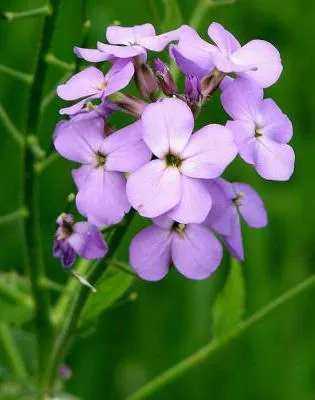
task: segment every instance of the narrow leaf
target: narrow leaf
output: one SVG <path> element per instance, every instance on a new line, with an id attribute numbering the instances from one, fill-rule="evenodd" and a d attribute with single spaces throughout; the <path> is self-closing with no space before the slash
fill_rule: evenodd
<path id="1" fill-rule="evenodd" d="M 231 267 L 224 287 L 222 291 L 218 296 L 213 308 L 213 337 L 219 337 L 227 333 L 240 323 L 243 315 L 245 299 L 245 287 L 242 272 L 242 264 L 233 258 L 231 263 Z"/>
<path id="2" fill-rule="evenodd" d="M 164 10 L 164 19 L 161 25 L 161 31 L 164 32 L 174 29 L 182 25 L 183 21 L 183 20 L 179 4 L 177 0 L 163 0 Z"/>

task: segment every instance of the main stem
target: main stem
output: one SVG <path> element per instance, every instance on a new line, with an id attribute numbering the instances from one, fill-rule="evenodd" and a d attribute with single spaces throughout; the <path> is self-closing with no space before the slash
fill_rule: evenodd
<path id="1" fill-rule="evenodd" d="M 41 381 L 42 371 L 44 371 L 52 346 L 53 334 L 50 313 L 50 303 L 49 292 L 41 285 L 45 277 L 45 271 L 41 241 L 41 235 L 38 200 L 39 190 L 39 184 L 37 175 L 35 172 L 35 166 L 36 158 L 30 146 L 26 145 L 23 154 L 24 163 L 23 174 L 23 199 L 24 207 L 28 210 L 29 214 L 24 221 L 25 251 L 25 261 L 26 267 L 29 272 L 35 305 L 35 321 L 37 342 L 38 362 L 39 388 L 42 387 Z M 44 57 L 50 47 L 59 4 L 59 0 L 54 0 L 52 15 L 45 18 L 40 44 L 34 78 L 31 88 L 26 130 L 27 136 L 33 135 L 38 137 L 38 131 L 40 112 L 40 105 L 42 100 L 43 90 L 43 85 L 45 80 L 47 67 L 45 62 Z"/>

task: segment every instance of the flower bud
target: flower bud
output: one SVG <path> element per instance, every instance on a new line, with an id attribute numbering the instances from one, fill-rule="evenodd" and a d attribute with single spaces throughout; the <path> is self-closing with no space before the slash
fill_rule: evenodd
<path id="1" fill-rule="evenodd" d="M 200 101 L 201 97 L 201 88 L 200 81 L 196 76 L 192 75 L 189 75 L 185 77 L 185 90 L 186 96 L 189 102 L 192 103 L 197 103 Z"/>
<path id="2" fill-rule="evenodd" d="M 126 95 L 120 92 L 119 92 L 110 96 L 111 101 L 129 114 L 137 118 L 139 118 L 147 105 L 148 104 L 144 101 L 136 97 L 130 95 Z"/>
<path id="3" fill-rule="evenodd" d="M 156 59 L 155 59 L 153 63 L 155 71 L 155 73 L 159 83 L 159 85 L 161 89 L 165 95 L 169 96 L 173 95 L 177 93 L 177 86 L 175 82 L 167 65 L 164 63 L 158 58 Z"/>
<path id="4" fill-rule="evenodd" d="M 205 100 L 215 92 L 226 75 L 225 73 L 221 72 L 215 68 L 210 75 L 202 79 L 201 84 L 201 90 L 202 96 Z"/>
<path id="5" fill-rule="evenodd" d="M 140 93 L 143 98 L 148 99 L 152 99 L 157 91 L 158 89 L 158 85 L 157 80 L 151 68 L 146 64 L 142 64 L 136 67 L 135 80 Z"/>

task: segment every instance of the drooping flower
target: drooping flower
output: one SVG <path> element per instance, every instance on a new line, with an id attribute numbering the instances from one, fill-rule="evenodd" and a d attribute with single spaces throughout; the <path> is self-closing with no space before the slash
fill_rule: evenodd
<path id="1" fill-rule="evenodd" d="M 157 281 L 163 278 L 168 272 L 172 262 L 177 270 L 183 275 L 188 278 L 198 280 L 205 279 L 211 275 L 220 264 L 222 257 L 222 246 L 211 231 L 206 226 L 198 224 L 181 224 L 166 216 L 162 216 L 153 220 L 153 224 L 138 233 L 132 241 L 129 250 L 129 255 L 130 263 L 138 275 L 143 279 L 151 281 Z"/>
<path id="2" fill-rule="evenodd" d="M 264 228 L 267 224 L 267 216 L 263 202 L 255 190 L 249 185 L 237 182 L 231 183 L 221 178 L 208 181 L 207 185 L 212 199 L 212 207 L 208 216 L 204 223 L 209 226 L 222 236 L 223 241 L 233 256 L 240 260 L 244 260 L 244 255 L 240 219 L 240 215 L 250 227 L 257 228 Z"/>
<path id="3" fill-rule="evenodd" d="M 214 67 L 218 70 L 227 74 L 231 73 L 235 73 L 239 76 L 244 76 L 254 81 L 264 88 L 269 87 L 277 81 L 282 71 L 281 59 L 278 51 L 273 45 L 266 41 L 262 40 L 253 40 L 242 47 L 237 39 L 221 25 L 217 23 L 212 23 L 209 27 L 208 34 L 215 45 L 208 43 L 199 37 L 199 35 L 187 29 L 183 31 L 180 39 L 178 45 L 171 45 L 171 54 L 176 61 L 180 69 L 186 74 L 193 74 L 200 78 L 209 75 Z"/>
<path id="4" fill-rule="evenodd" d="M 60 114 L 65 114 L 72 115 L 78 113 L 88 102 L 99 99 L 104 100 L 110 95 L 122 89 L 128 85 L 134 74 L 134 68 L 133 63 L 127 60 L 118 60 L 113 65 L 109 71 L 104 75 L 101 71 L 94 67 L 89 67 L 73 76 L 64 84 L 58 86 L 57 93 L 59 97 L 65 100 L 76 100 L 84 97 L 84 99 L 69 107 L 60 110 Z"/>
<path id="5" fill-rule="evenodd" d="M 225 127 L 218 125 L 208 125 L 192 135 L 194 124 L 193 114 L 187 104 L 179 99 L 168 98 L 147 106 L 141 117 L 143 140 L 157 158 L 144 165 L 128 177 L 127 192 L 128 198 L 133 207 L 143 216 L 153 218 L 168 212 L 170 217 L 181 223 L 202 222 L 209 212 L 211 205 L 211 199 L 203 180 L 218 177 L 234 158 L 237 152 L 233 139 L 232 133 Z"/>
<path id="6" fill-rule="evenodd" d="M 157 51 L 158 52 L 163 50 L 168 44 L 171 41 L 179 39 L 181 32 L 180 28 L 176 30 L 166 33 L 157 36 L 155 30 L 152 24 L 147 23 L 142 25 L 138 25 L 131 27 L 109 26 L 106 31 L 106 38 L 109 44 L 105 44 L 100 42 L 97 43 L 97 49 L 87 49 L 75 47 L 74 51 L 76 55 L 90 62 L 95 62 L 106 61 L 116 59 L 130 59 L 134 57 L 139 56 L 144 64 L 147 58 L 147 50 Z"/>
<path id="7" fill-rule="evenodd" d="M 234 133 L 235 140 L 241 157 L 248 163 L 253 165 L 260 176 L 266 179 L 275 180 L 288 180 L 293 173 L 295 157 L 293 149 L 287 144 L 292 138 L 293 130 L 291 122 L 272 99 L 263 99 L 263 92 L 260 87 L 247 79 L 237 79 L 227 85 L 223 91 L 221 98 L 223 106 L 226 111 L 234 120 L 227 123 L 227 127 Z"/>
<path id="8" fill-rule="evenodd" d="M 130 125 L 105 137 L 104 132 L 105 127 L 103 118 L 90 118 L 92 119 L 70 120 L 57 126 L 54 139 L 55 148 L 65 158 L 83 164 L 80 168 L 73 171 L 73 177 L 79 191 L 76 198 L 76 204 L 80 213 L 88 218 L 89 222 L 98 226 L 119 223 L 130 208 L 126 193 L 126 180 L 124 173 L 133 171 L 149 161 L 151 157 L 151 153 L 141 138 L 141 123 L 137 122 Z"/>
<path id="9" fill-rule="evenodd" d="M 75 223 L 71 214 L 62 214 L 57 218 L 56 222 L 58 226 L 56 231 L 55 238 L 53 245 L 53 255 L 60 258 L 62 265 L 66 268 L 70 268 L 75 261 L 77 256 L 83 257 L 85 259 L 95 259 L 104 257 L 108 251 L 108 247 L 101 234 L 95 225 L 87 222 L 79 222 Z"/>

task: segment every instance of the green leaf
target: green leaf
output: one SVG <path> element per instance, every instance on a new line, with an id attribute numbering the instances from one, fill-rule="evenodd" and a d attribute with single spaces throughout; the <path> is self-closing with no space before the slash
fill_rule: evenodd
<path id="1" fill-rule="evenodd" d="M 231 263 L 231 267 L 224 287 L 222 291 L 218 296 L 213 308 L 213 337 L 219 337 L 227 333 L 240 323 L 243 315 L 245 299 L 245 287 L 242 272 L 242 264 L 233 258 Z"/>
<path id="2" fill-rule="evenodd" d="M 164 20 L 161 25 L 161 31 L 165 32 L 176 28 L 183 24 L 183 20 L 181 12 L 180 7 L 177 0 L 163 0 L 164 10 Z"/>
<path id="3" fill-rule="evenodd" d="M 97 292 L 90 295 L 88 300 L 83 310 L 82 316 L 80 321 L 81 325 L 86 325 L 86 323 L 96 319 L 99 315 L 115 303 L 129 288 L 135 277 L 113 267 L 110 267 L 104 274 L 102 278 L 96 287 Z"/>
<path id="4" fill-rule="evenodd" d="M 34 307 L 31 295 L 31 290 L 29 281 L 16 273 L 10 272 L 8 273 L 0 273 L 0 318 L 1 322 L 16 325 L 18 326 L 32 319 L 34 310 Z"/>

